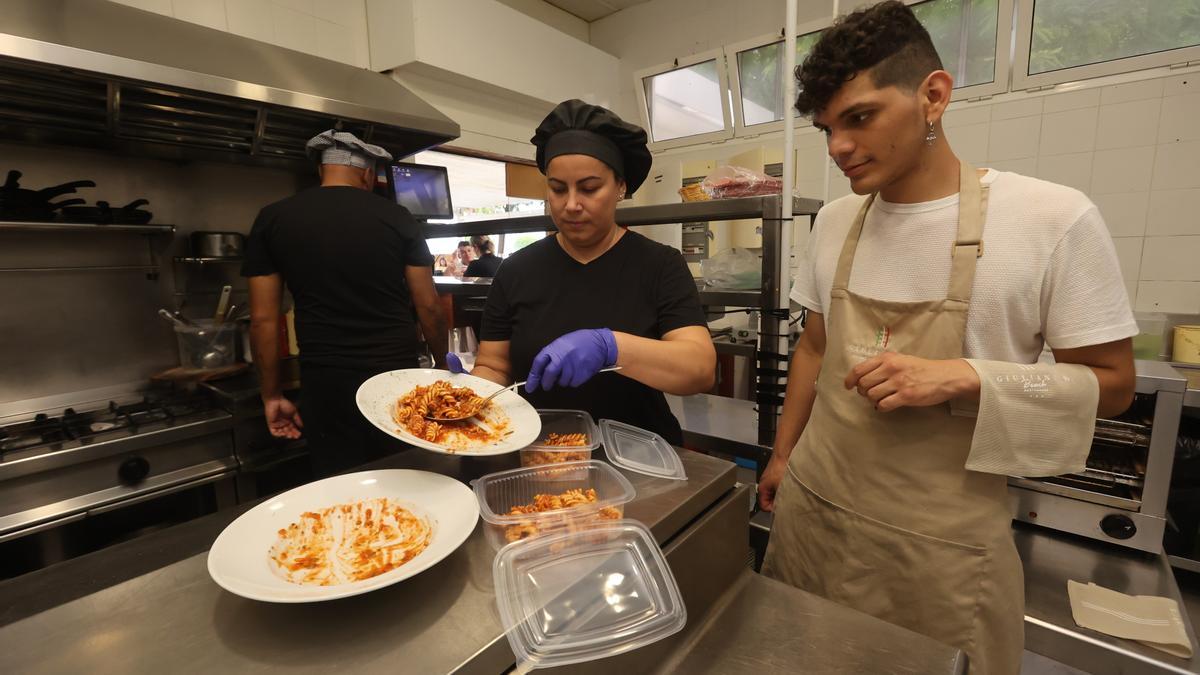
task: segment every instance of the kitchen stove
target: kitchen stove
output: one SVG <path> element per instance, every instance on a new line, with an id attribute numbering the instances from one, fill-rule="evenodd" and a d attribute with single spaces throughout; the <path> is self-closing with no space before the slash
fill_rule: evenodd
<path id="1" fill-rule="evenodd" d="M 0 420 L 0 561 L 31 560 L 27 569 L 0 569 L 0 576 L 10 576 L 78 554 L 74 532 L 84 531 L 92 539 L 102 522 L 106 542 L 121 538 L 122 520 L 136 521 L 136 528 L 179 521 L 237 503 L 236 475 L 239 464 L 233 445 L 233 415 L 221 408 L 207 391 L 161 387 L 133 393 L 105 402 L 81 403 L 62 409 L 33 412 Z M 138 504 L 144 513 L 137 518 L 121 518 Z"/>
<path id="2" fill-rule="evenodd" d="M 0 461 L 7 461 L 48 452 L 58 451 L 113 438 L 133 436 L 155 425 L 168 424 L 217 409 L 207 394 L 166 390 L 144 393 L 140 400 L 123 403 L 109 401 L 105 407 L 79 413 L 70 406 L 54 417 L 44 412 L 35 414 L 31 420 L 15 422 L 0 427 Z"/>

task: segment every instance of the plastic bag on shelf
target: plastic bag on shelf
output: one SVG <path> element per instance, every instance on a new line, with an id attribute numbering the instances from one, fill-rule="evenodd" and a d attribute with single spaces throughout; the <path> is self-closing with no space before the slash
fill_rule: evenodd
<path id="1" fill-rule="evenodd" d="M 720 252 L 700 262 L 701 274 L 707 286 L 727 289 L 744 290 L 760 289 L 762 281 L 761 258 L 743 248 L 734 248 Z"/>
<path id="2" fill-rule="evenodd" d="M 719 167 L 707 176 L 700 184 L 703 191 L 712 199 L 723 199 L 774 194 L 780 194 L 782 190 L 782 180 L 744 167 L 727 165 Z"/>

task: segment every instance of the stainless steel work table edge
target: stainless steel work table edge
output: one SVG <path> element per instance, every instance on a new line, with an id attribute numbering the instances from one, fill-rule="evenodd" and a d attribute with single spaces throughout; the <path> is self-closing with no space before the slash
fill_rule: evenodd
<path id="1" fill-rule="evenodd" d="M 501 672 L 513 663 L 495 608 L 491 571 L 494 554 L 479 527 L 458 551 L 422 574 L 388 588 L 343 600 L 303 605 L 275 605 L 245 600 L 219 589 L 206 573 L 206 552 L 194 552 L 197 538 L 206 550 L 220 530 L 251 505 L 244 505 L 121 545 L 0 583 L 0 603 L 10 624 L 0 629 L 0 669 L 9 672 L 55 672 L 86 669 L 91 672 L 137 672 L 155 670 L 250 672 L 280 668 L 320 671 L 351 666 L 357 671 L 464 672 Z M 664 544 L 735 488 L 734 464 L 688 451 L 679 451 L 690 480 L 674 482 L 627 473 L 639 496 L 626 507 L 626 516 L 647 523 L 659 542 Z M 515 454 L 489 458 L 448 456 L 412 450 L 363 468 L 412 468 L 438 471 L 461 480 L 516 466 Z M 105 568 L 116 563 L 135 566 L 138 573 L 125 580 Z"/>

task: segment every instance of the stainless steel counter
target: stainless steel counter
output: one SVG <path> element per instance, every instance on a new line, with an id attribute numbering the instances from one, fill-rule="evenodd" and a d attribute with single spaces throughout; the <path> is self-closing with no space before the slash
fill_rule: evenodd
<path id="1" fill-rule="evenodd" d="M 819 673 L 967 673 L 965 654 L 914 632 L 894 626 L 760 575 L 746 569 L 722 598 L 723 605 L 706 617 L 686 647 L 675 651 L 676 659 L 658 669 L 663 673 L 741 675 L 796 672 Z"/>
<path id="2" fill-rule="evenodd" d="M 25 673 L 76 672 L 306 672 L 505 673 L 515 660 L 503 635 L 494 602 L 491 567 L 494 553 L 478 529 L 458 551 L 423 574 L 388 588 L 344 600 L 303 605 L 276 605 L 245 600 L 217 588 L 206 572 L 206 548 L 218 532 L 245 509 L 246 505 L 0 584 L 0 640 L 0 671 Z M 738 673 L 783 672 L 803 663 L 807 669 L 828 673 L 903 672 L 955 675 L 963 673 L 964 656 L 955 649 L 754 574 L 745 566 L 748 486 L 734 488 L 734 465 L 696 453 L 680 452 L 690 480 L 680 483 L 627 474 L 639 493 L 625 514 L 650 526 L 676 576 L 688 607 L 689 625 L 677 635 L 624 655 L 559 669 L 571 673 Z M 418 468 L 440 471 L 462 479 L 510 466 L 515 458 L 458 458 L 413 451 L 369 466 L 376 468 Z"/>
<path id="3" fill-rule="evenodd" d="M 1200 365 L 1182 364 L 1173 364 L 1179 372 L 1187 378 L 1187 388 L 1184 398 L 1184 406 L 1200 412 Z"/>
<path id="4" fill-rule="evenodd" d="M 465 277 L 461 279 L 450 276 L 436 276 L 434 279 L 435 287 L 439 294 L 449 294 L 458 296 L 481 297 L 487 296 L 492 282 L 492 278 L 482 277 Z"/>
<path id="5" fill-rule="evenodd" d="M 512 666 L 513 659 L 499 623 L 493 595 L 491 565 L 494 554 L 478 528 L 464 546 L 435 567 L 410 580 L 376 592 L 339 601 L 306 605 L 274 605 L 241 599 L 218 588 L 206 574 L 206 552 L 181 559 L 150 536 L 0 584 L 0 605 L 9 624 L 0 630 L 0 670 L 7 672 L 254 672 L 283 669 L 320 673 L 347 668 L 355 672 L 500 673 Z M 734 465 L 696 453 L 682 452 L 689 479 L 686 483 L 629 475 L 639 494 L 625 513 L 647 524 L 661 544 L 668 541 L 734 489 Z M 369 466 L 373 468 L 422 468 L 466 479 L 514 465 L 517 457 L 461 458 L 411 451 Z M 89 588 L 88 579 L 121 580 L 106 570 L 129 553 L 128 547 L 137 548 L 146 557 L 161 559 L 162 565 L 139 563 L 154 570 L 106 587 Z M 205 538 L 205 552 L 213 534 L 243 511 L 240 507 L 162 532 L 179 539 L 186 527 Z M 734 513 L 746 518 L 743 495 Z"/>
<path id="6" fill-rule="evenodd" d="M 1026 649 L 1096 675 L 1132 673 L 1200 673 L 1200 658 L 1181 659 L 1132 641 L 1113 637 L 1077 626 L 1072 618 L 1066 581 L 1090 582 L 1131 595 L 1152 595 L 1172 598 L 1178 601 L 1193 648 L 1199 647 L 1172 571 L 1164 555 L 1153 555 L 1031 526 L 1015 525 L 1014 536 L 1025 569 L 1026 617 Z"/>

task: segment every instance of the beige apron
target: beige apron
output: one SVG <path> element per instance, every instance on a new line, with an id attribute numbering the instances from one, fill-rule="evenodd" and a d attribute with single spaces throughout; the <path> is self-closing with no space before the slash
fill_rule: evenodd
<path id="1" fill-rule="evenodd" d="M 789 471 L 777 493 L 774 522 L 764 565 L 764 574 L 957 647 L 969 654 L 971 673 L 1018 673 L 1023 646 L 1023 572 L 1012 538 L 1005 476 L 967 471 L 964 466 L 972 441 L 974 418 L 950 415 L 949 404 L 877 413 L 868 399 L 842 385 L 853 366 L 882 351 L 892 351 L 928 359 L 962 358 L 967 312 L 981 239 L 987 192 L 971 166 L 961 163 L 959 221 L 947 299 L 917 302 L 892 302 L 863 297 L 848 290 L 854 256 L 872 196 L 863 205 L 847 237 L 837 266 L 827 320 L 828 336 L 811 419 L 790 458 Z"/>

